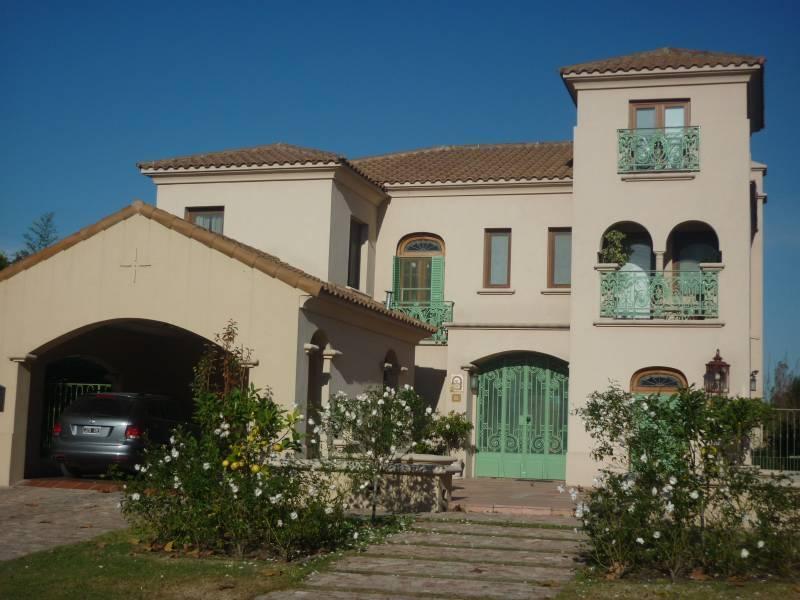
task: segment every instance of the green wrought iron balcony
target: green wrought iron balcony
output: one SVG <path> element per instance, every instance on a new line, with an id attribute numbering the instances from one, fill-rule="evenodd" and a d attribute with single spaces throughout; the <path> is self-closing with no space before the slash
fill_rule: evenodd
<path id="1" fill-rule="evenodd" d="M 391 301 L 391 308 L 404 313 L 419 320 L 439 328 L 437 332 L 427 339 L 436 344 L 447 345 L 448 335 L 447 329 L 443 327 L 443 323 L 452 322 L 453 316 L 453 309 L 454 303 L 450 301 L 426 302 L 397 302 Z"/>
<path id="2" fill-rule="evenodd" d="M 695 320 L 714 318 L 719 317 L 718 296 L 718 270 L 682 271 L 630 271 L 613 270 L 601 272 L 601 296 L 600 317 L 616 319 L 650 319 Z"/>
<path id="3" fill-rule="evenodd" d="M 700 139 L 699 126 L 645 129 L 618 129 L 618 173 L 626 173 L 661 171 L 700 171 Z"/>

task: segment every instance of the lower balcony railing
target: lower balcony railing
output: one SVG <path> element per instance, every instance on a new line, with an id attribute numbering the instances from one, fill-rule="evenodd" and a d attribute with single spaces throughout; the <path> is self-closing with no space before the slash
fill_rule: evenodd
<path id="1" fill-rule="evenodd" d="M 633 271 L 613 270 L 601 272 L 601 298 L 600 317 L 616 319 L 664 319 L 687 320 L 717 318 L 719 314 L 718 301 L 718 271 Z"/>
<path id="2" fill-rule="evenodd" d="M 443 327 L 443 323 L 452 322 L 453 316 L 453 309 L 454 303 L 450 301 L 442 301 L 438 302 L 391 302 L 391 308 L 404 313 L 419 320 L 439 328 L 428 340 L 438 344 L 447 344 L 448 336 L 447 328 Z"/>
<path id="3" fill-rule="evenodd" d="M 673 127 L 653 129 L 618 129 L 618 173 L 628 173 L 655 171 L 698 171 L 700 167 L 700 155 L 699 150 L 700 140 L 699 127 Z"/>

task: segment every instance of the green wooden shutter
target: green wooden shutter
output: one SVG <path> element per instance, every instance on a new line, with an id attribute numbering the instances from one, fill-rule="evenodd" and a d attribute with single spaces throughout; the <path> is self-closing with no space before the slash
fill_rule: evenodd
<path id="1" fill-rule="evenodd" d="M 440 303 L 444 301 L 444 256 L 435 256 L 431 258 L 431 303 Z"/>
<path id="2" fill-rule="evenodd" d="M 400 284 L 400 267 L 399 260 L 400 260 L 398 256 L 394 256 L 393 259 L 392 287 L 393 295 L 393 302 L 397 303 L 402 301 L 401 295 Z"/>

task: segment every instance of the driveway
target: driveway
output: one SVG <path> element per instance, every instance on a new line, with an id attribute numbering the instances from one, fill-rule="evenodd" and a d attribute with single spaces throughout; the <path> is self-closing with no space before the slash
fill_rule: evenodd
<path id="1" fill-rule="evenodd" d="M 109 531 L 125 528 L 126 524 L 118 509 L 119 493 L 80 489 L 67 489 L 51 487 L 36 487 L 23 484 L 9 488 L 0 488 L 0 560 L 7 560 L 53 547 L 87 540 Z"/>

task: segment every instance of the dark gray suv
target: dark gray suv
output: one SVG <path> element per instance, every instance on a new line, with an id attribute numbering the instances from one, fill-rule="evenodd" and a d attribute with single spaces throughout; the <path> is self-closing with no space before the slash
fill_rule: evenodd
<path id="1" fill-rule="evenodd" d="M 187 417 L 176 402 L 167 396 L 150 394 L 121 393 L 94 393 L 77 398 L 63 413 L 53 429 L 52 458 L 59 463 L 65 475 L 78 476 L 85 473 L 105 473 L 111 465 L 119 465 L 123 470 L 130 471 L 141 458 L 146 438 L 157 443 L 167 443 L 175 427 L 187 421 Z"/>

